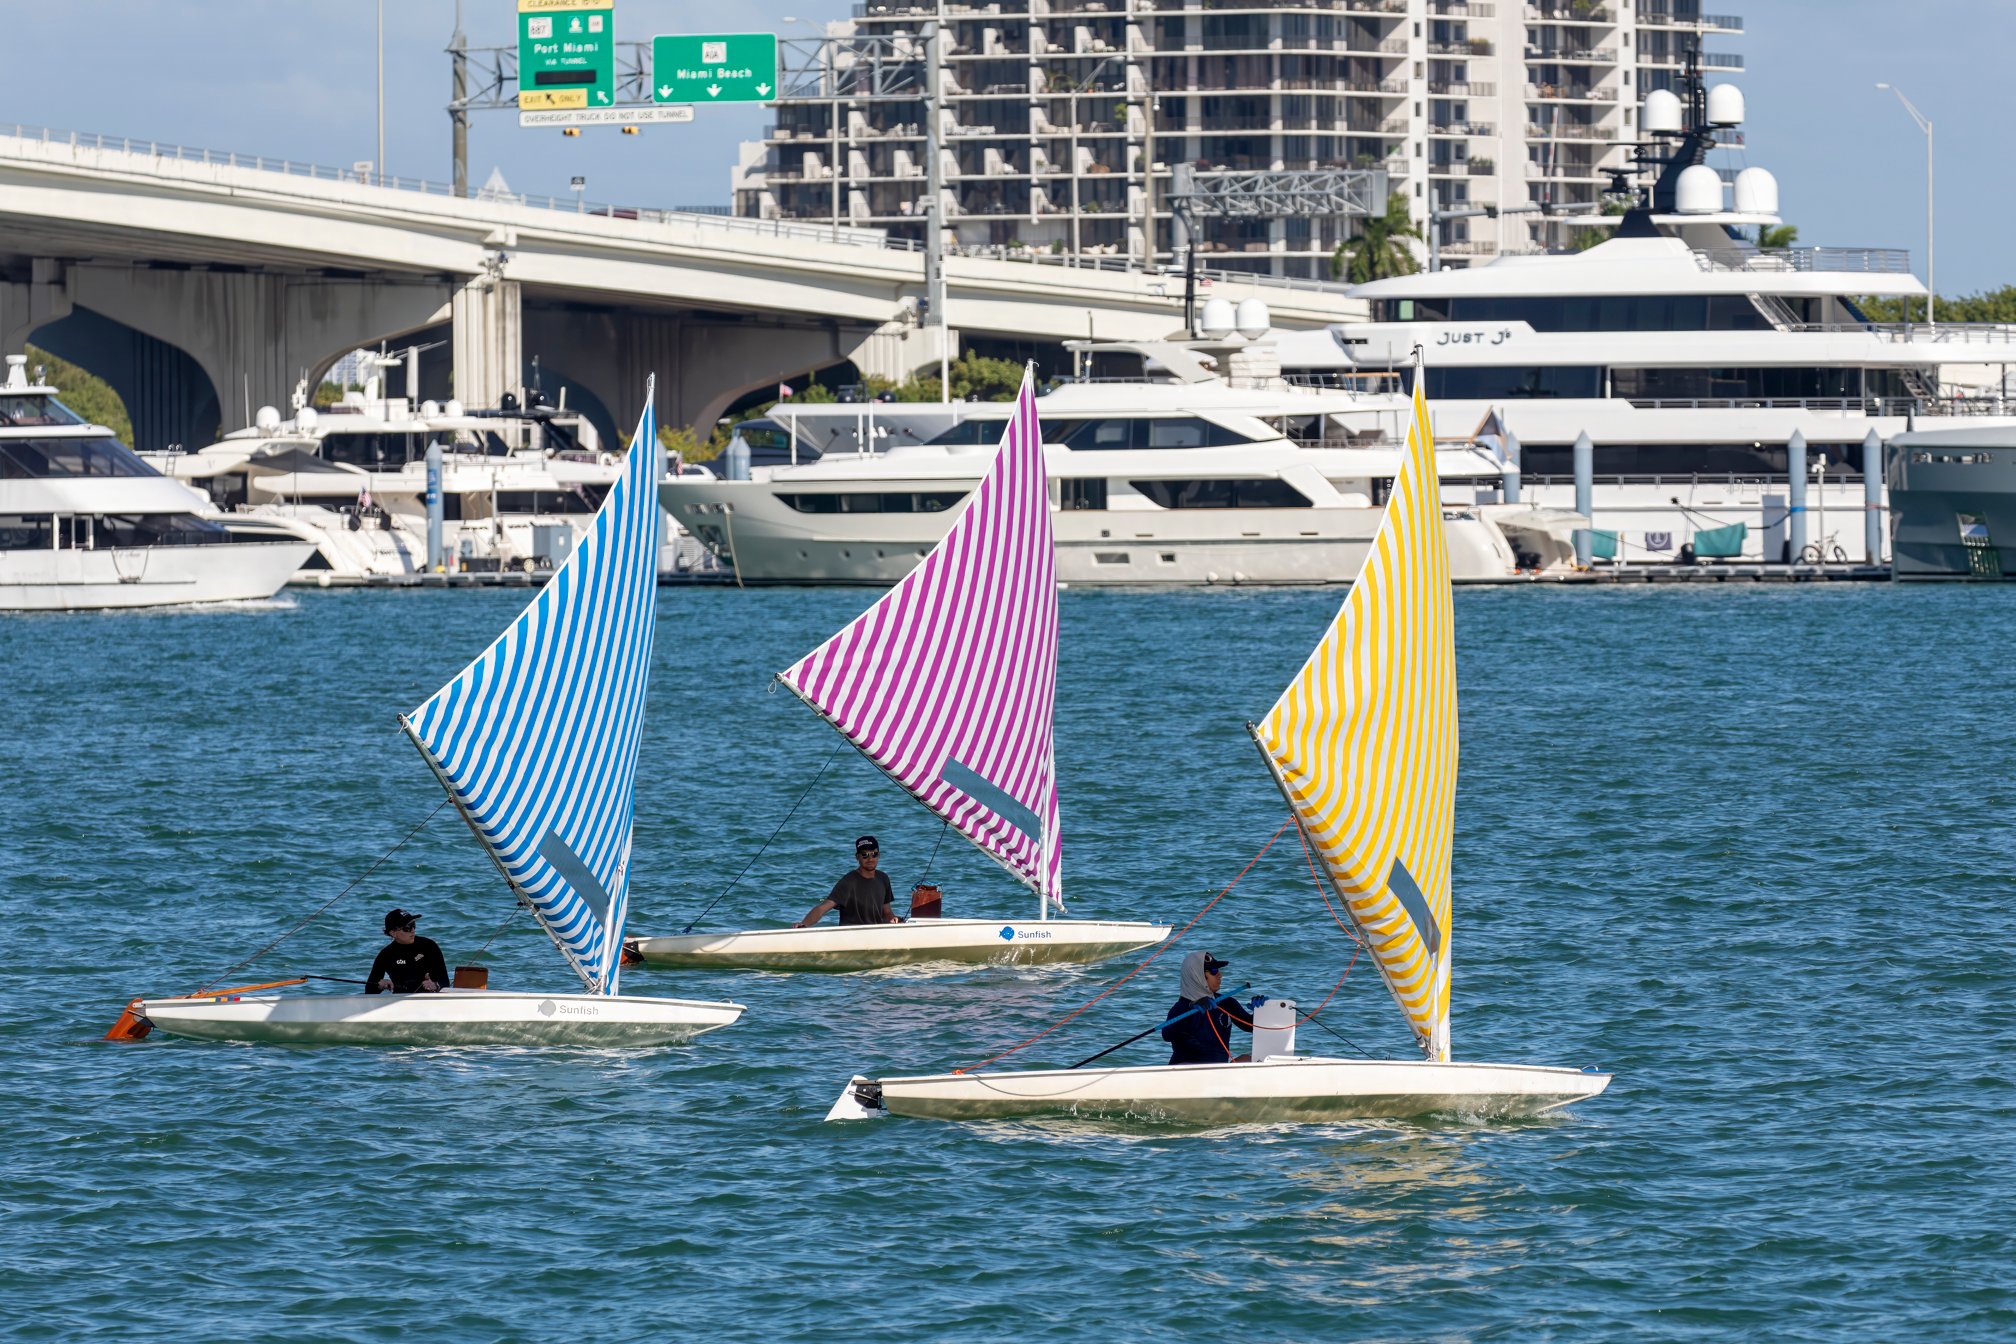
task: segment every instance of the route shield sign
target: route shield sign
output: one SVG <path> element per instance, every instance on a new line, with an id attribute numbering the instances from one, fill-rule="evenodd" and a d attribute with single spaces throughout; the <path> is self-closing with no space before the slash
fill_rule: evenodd
<path id="1" fill-rule="evenodd" d="M 615 92 L 612 0 L 519 0 L 519 108 L 523 111 L 611 107 Z"/>
<path id="2" fill-rule="evenodd" d="M 778 52 L 776 35 L 767 33 L 709 35 L 658 35 L 652 41 L 653 98 L 655 102 L 700 104 L 773 101 L 778 95 Z"/>

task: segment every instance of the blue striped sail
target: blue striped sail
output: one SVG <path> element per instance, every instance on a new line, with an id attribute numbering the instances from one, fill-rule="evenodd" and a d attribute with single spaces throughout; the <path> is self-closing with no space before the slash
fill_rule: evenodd
<path id="1" fill-rule="evenodd" d="M 401 722 L 519 898 L 532 912 L 592 993 L 616 994 L 628 895 L 635 767 L 640 744 L 653 633 L 659 522 L 654 475 L 656 433 L 651 388 L 647 388 L 645 407 L 620 475 L 579 544 L 533 601 L 484 653 Z"/>

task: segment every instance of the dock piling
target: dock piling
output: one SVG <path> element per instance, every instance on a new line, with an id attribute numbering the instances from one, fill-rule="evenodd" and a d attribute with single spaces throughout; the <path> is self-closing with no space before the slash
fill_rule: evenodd
<path id="1" fill-rule="evenodd" d="M 1871 428 L 1865 436 L 1862 446 L 1862 465 L 1864 496 L 1865 561 L 1872 566 L 1881 560 L 1883 528 L 1882 507 L 1883 472 L 1883 447 L 1877 431 Z"/>
<path id="2" fill-rule="evenodd" d="M 1787 563 L 1799 563 L 1807 545 L 1807 444 L 1802 431 L 1794 430 L 1787 442 L 1788 482 L 1787 529 Z"/>
<path id="3" fill-rule="evenodd" d="M 442 484 L 443 450 L 439 440 L 429 442 L 425 456 L 427 528 L 427 572 L 441 573 L 443 564 L 443 534 L 444 508 Z"/>
<path id="4" fill-rule="evenodd" d="M 1580 433 L 1574 443 L 1572 452 L 1575 510 L 1593 523 L 1593 441 L 1585 430 Z M 1574 543 L 1577 568 L 1587 570 L 1592 564 L 1594 535 L 1588 526 L 1574 530 Z"/>

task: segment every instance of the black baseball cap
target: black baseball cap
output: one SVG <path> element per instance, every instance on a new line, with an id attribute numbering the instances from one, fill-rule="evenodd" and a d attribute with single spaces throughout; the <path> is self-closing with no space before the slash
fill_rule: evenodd
<path id="1" fill-rule="evenodd" d="M 396 907 L 386 914 L 383 927 L 386 933 L 405 928 L 411 928 L 421 916 Z"/>
<path id="2" fill-rule="evenodd" d="M 1206 972 L 1216 973 L 1229 964 L 1228 960 L 1218 958 L 1207 952 L 1205 956 L 1204 965 Z"/>
<path id="3" fill-rule="evenodd" d="M 879 843 L 874 835 L 863 835 L 857 839 L 855 846 L 857 854 L 864 851 L 875 851 L 879 853 Z"/>

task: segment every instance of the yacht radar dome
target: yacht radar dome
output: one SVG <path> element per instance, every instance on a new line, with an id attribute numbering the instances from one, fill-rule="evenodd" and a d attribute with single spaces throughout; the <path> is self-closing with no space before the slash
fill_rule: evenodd
<path id="1" fill-rule="evenodd" d="M 1240 301 L 1235 310 L 1234 325 L 1239 334 L 1249 340 L 1257 340 L 1266 334 L 1271 327 L 1271 315 L 1266 304 L 1257 297 L 1249 297 Z"/>
<path id="2" fill-rule="evenodd" d="M 1713 214 L 1721 211 L 1723 202 L 1723 188 L 1721 179 L 1716 169 L 1704 164 L 1694 164 L 1684 169 L 1679 176 L 1675 189 L 1675 212 L 1681 214 Z"/>
<path id="3" fill-rule="evenodd" d="M 1206 301 L 1202 306 L 1199 318 L 1199 330 L 1204 337 L 1211 339 L 1222 339 L 1233 331 L 1235 324 L 1235 312 L 1232 304 L 1226 299 L 1214 297 Z"/>
<path id="4" fill-rule="evenodd" d="M 278 430 L 282 422 L 278 409 L 270 405 L 261 405 L 255 414 L 254 425 L 260 432 L 271 433 Z"/>
<path id="5" fill-rule="evenodd" d="M 443 409 L 443 413 L 449 418 L 458 418 L 464 415 L 464 406 L 459 400 L 451 399 Z"/>
<path id="6" fill-rule="evenodd" d="M 426 400 L 420 404 L 420 416 L 430 418 L 440 415 L 441 409 L 438 403 L 432 400 Z"/>
<path id="7" fill-rule="evenodd" d="M 317 423 L 319 418 L 317 411 L 312 407 L 303 407 L 296 413 L 295 420 L 296 429 L 303 432 L 311 431 Z"/>
<path id="8" fill-rule="evenodd" d="M 1641 123 L 1642 129 L 1649 134 L 1679 134 L 1683 128 L 1683 106 L 1678 96 L 1668 90 L 1658 89 L 1648 94 L 1644 101 Z"/>
<path id="9" fill-rule="evenodd" d="M 1736 85 L 1724 84 L 1708 89 L 1706 102 L 1707 120 L 1712 126 L 1731 127 L 1741 124 L 1745 117 L 1745 101 L 1740 89 Z"/>
<path id="10" fill-rule="evenodd" d="M 1741 214 L 1777 214 L 1779 209 L 1778 185 L 1773 174 L 1763 167 L 1750 166 L 1737 173 L 1734 185 L 1734 210 Z"/>

